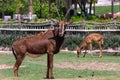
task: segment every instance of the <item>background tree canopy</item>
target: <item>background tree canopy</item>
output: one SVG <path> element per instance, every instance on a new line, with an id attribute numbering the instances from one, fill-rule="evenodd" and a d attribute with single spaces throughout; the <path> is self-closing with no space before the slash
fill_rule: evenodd
<path id="1" fill-rule="evenodd" d="M 94 3 L 93 2 L 98 0 L 33 0 L 35 1 L 31 0 L 0 0 L 1 4 L 0 5 L 1 9 L 0 7 L 0 14 L 2 14 L 3 11 L 4 13 L 4 15 L 9 15 L 13 16 L 11 15 L 18 13 L 24 14 L 28 14 L 29 10 L 29 5 L 32 5 L 33 9 L 33 13 L 36 13 L 39 18 L 41 17 L 44 18 L 53 17 L 53 18 L 59 15 L 56 15 L 56 13 L 55 6 L 56 6 L 59 12 L 61 17 L 65 16 L 65 14 L 72 4 L 78 5 L 75 3 L 78 3 L 81 9 L 81 12 L 82 10 L 85 14 L 85 9 L 86 3 L 90 2 Z M 1 17 L 3 16 L 0 16 L 0 18 Z"/>
<path id="2" fill-rule="evenodd" d="M 81 14 L 85 15 L 83 16 L 91 15 L 91 10 L 95 11 L 94 12 L 94 16 L 96 13 L 96 9 L 95 4 L 99 1 L 97 0 L 0 0 L 0 15 L 1 13 L 0 18 L 4 18 L 1 16 L 7 15 L 11 15 L 12 17 L 12 15 L 17 13 L 24 14 L 28 14 L 30 11 L 30 6 L 32 7 L 31 10 L 33 13 L 37 14 L 37 17 L 40 18 L 58 18 L 58 14 L 56 9 L 57 7 L 59 14 L 60 12 L 60 17 L 64 18 L 66 13 L 69 9 L 69 7 L 70 9 L 72 5 L 72 8 L 74 4 L 74 9 L 73 7 L 67 17 L 69 19 L 71 15 L 77 15 L 77 13 L 78 9 L 80 13 L 81 11 Z M 86 13 L 86 9 L 88 9 L 88 7 L 90 11 L 88 12 L 90 13 Z M 120 1 L 120 0 L 112 0 L 115 1 Z M 79 9 L 78 7 L 79 5 Z"/>

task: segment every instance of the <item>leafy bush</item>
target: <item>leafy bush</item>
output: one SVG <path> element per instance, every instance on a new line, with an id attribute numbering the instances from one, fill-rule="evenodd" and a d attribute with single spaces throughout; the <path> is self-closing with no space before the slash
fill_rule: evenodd
<path id="1" fill-rule="evenodd" d="M 82 17 L 78 16 L 72 16 L 71 19 L 71 21 L 75 22 L 79 22 L 82 21 Z"/>
<path id="2" fill-rule="evenodd" d="M 17 32 L 9 33 L 10 32 L 6 33 L 2 33 L 4 34 L 0 33 L 0 46 L 7 47 L 11 47 L 13 42 L 23 36 L 24 36 L 28 35 L 20 32 L 15 31 Z"/>
<path id="3" fill-rule="evenodd" d="M 119 35 L 115 35 L 111 34 L 113 35 L 109 34 L 105 36 L 104 41 L 104 48 L 106 48 L 110 47 L 111 48 L 120 47 L 120 36 Z"/>
<path id="4" fill-rule="evenodd" d="M 119 34 L 107 33 L 102 34 L 104 35 L 104 42 L 103 49 L 113 48 L 113 49 L 117 47 L 120 47 L 120 38 Z M 84 38 L 87 34 L 82 35 L 82 34 L 78 36 L 72 36 L 66 37 L 62 47 L 64 47 L 62 48 L 68 47 L 69 50 L 75 50 L 76 48 L 76 46 L 80 46 L 82 43 L 84 39 Z M 95 42 L 93 45 L 93 49 L 98 49 L 99 47 Z"/>
<path id="5" fill-rule="evenodd" d="M 88 15 L 88 16 L 84 18 L 87 20 L 96 20 L 97 18 L 97 16 L 93 15 Z"/>
<path id="6" fill-rule="evenodd" d="M 64 41 L 62 48 L 63 46 L 63 48 L 68 47 L 69 50 L 73 50 L 77 47 L 75 46 L 79 46 L 79 45 L 82 41 L 83 40 L 75 36 L 68 36 L 70 37 L 66 37 Z"/>
<path id="7" fill-rule="evenodd" d="M 50 18 L 54 18 L 58 17 L 58 16 L 54 7 L 54 3 L 51 4 L 50 14 L 49 11 L 49 7 L 48 3 L 42 3 L 44 4 L 40 4 L 42 8 L 42 10 L 40 14 L 40 8 L 38 6 L 34 6 L 34 9 L 35 15 L 36 13 L 39 18 L 41 17 L 46 19 Z M 40 15 L 41 13 L 43 15 Z"/>
<path id="8" fill-rule="evenodd" d="M 86 36 L 87 35 L 91 33 L 87 32 L 89 33 L 85 32 L 87 33 L 81 33 L 77 35 L 72 35 L 66 36 L 64 42 L 62 46 L 63 49 L 67 47 L 69 50 L 75 50 L 77 46 L 80 46 L 81 45 L 83 41 Z M 113 48 L 113 49 L 117 47 L 120 47 L 120 38 L 119 33 L 102 33 L 104 36 L 104 42 L 103 49 Z M 10 47 L 11 47 L 12 43 L 17 39 L 23 36 L 27 36 L 28 34 L 23 33 L 19 32 L 15 32 L 15 33 L 10 34 L 12 33 L 5 34 L 5 33 L 2 34 L 0 33 L 1 34 L 0 39 L 0 46 L 2 46 L 7 47 L 5 46 Z M 94 44 L 93 45 L 93 49 L 98 49 L 99 48 L 98 45 Z"/>
<path id="9" fill-rule="evenodd" d="M 8 47 L 12 45 L 13 41 L 15 41 L 16 37 L 15 39 L 16 36 L 9 35 L 7 36 L 0 36 L 0 45 L 4 47 L 8 46 L 6 47 Z"/>

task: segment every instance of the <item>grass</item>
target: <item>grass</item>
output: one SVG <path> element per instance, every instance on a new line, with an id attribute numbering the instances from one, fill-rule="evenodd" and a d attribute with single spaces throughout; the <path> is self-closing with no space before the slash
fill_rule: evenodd
<path id="1" fill-rule="evenodd" d="M 23 65 L 26 67 L 20 67 L 19 72 L 19 77 L 17 78 L 15 78 L 13 73 L 13 69 L 4 69 L 0 70 L 0 80 L 39 80 L 44 79 L 44 78 L 46 74 L 46 63 L 47 59 L 46 55 L 43 55 L 43 56 L 36 58 L 34 58 L 26 57 L 22 64 Z M 86 69 L 82 70 L 78 70 L 69 68 L 62 68 L 54 67 L 53 69 L 55 78 L 58 79 L 68 79 L 75 80 L 73 79 L 78 80 L 78 79 L 81 80 L 119 80 L 120 71 L 110 71 L 90 70 Z M 85 58 L 82 57 L 83 55 L 80 56 L 80 58 L 76 58 L 78 57 L 76 55 L 69 52 L 60 52 L 60 53 L 55 55 L 54 58 L 54 64 L 62 64 L 64 62 L 72 63 L 76 63 L 93 62 L 102 62 L 106 63 L 104 62 L 120 63 L 120 58 L 119 58 L 120 56 L 114 56 L 111 54 L 103 54 L 103 56 L 102 58 L 98 58 L 98 54 L 94 54 L 94 55 L 93 59 L 88 53 Z M 14 56 L 9 54 L 10 55 L 6 54 L 0 54 L 0 64 L 14 65 L 15 61 L 15 60 Z M 91 76 L 92 72 L 94 72 L 94 77 Z M 80 77 L 82 78 L 79 78 Z"/>
<path id="2" fill-rule="evenodd" d="M 96 13 L 97 15 L 107 13 L 111 13 L 111 6 L 96 6 Z M 120 6 L 118 5 L 114 5 L 114 11 L 115 13 L 120 11 Z"/>

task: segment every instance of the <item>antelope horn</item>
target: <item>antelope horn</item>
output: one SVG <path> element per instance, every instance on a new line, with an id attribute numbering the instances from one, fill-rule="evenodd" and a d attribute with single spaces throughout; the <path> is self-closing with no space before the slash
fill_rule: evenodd
<path id="1" fill-rule="evenodd" d="M 66 21 L 66 18 L 72 7 L 71 7 L 67 10 L 67 14 L 66 12 L 64 20 Z"/>
<path id="2" fill-rule="evenodd" d="M 61 21 L 61 18 L 58 10 L 55 4 L 54 6 L 55 8 L 59 18 L 59 21 Z"/>

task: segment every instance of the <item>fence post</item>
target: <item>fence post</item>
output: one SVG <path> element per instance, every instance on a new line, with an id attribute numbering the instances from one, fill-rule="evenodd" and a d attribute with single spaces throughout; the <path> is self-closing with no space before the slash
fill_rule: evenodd
<path id="1" fill-rule="evenodd" d="M 50 20 L 50 29 L 54 29 L 54 21 L 52 20 Z"/>
<path id="2" fill-rule="evenodd" d="M 83 18 L 82 22 L 82 26 L 85 30 L 85 20 Z"/>
<path id="3" fill-rule="evenodd" d="M 22 26 L 21 23 L 21 14 L 18 14 L 18 27 L 20 30 Z"/>
<path id="4" fill-rule="evenodd" d="M 114 26 L 115 30 L 117 27 L 116 24 L 117 26 L 116 21 L 117 20 L 114 20 Z"/>

